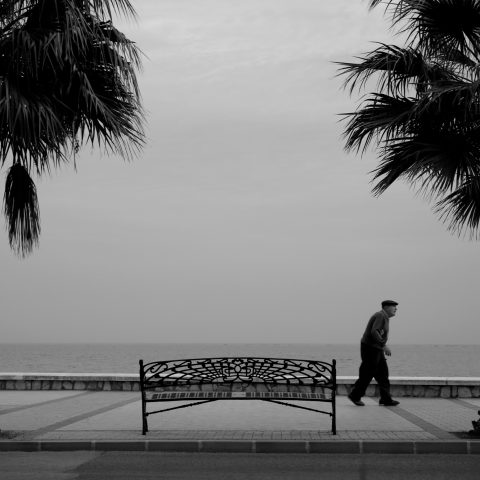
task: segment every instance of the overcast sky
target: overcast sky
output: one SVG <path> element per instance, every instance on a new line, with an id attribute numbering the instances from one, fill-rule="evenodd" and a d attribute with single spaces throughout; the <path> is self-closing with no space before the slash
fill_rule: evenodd
<path id="1" fill-rule="evenodd" d="M 480 343 L 480 321 L 478 302 L 479 243 L 453 237 L 431 211 L 431 206 L 402 183 L 393 187 L 378 199 L 371 195 L 370 171 L 377 165 L 374 151 L 362 157 L 344 153 L 339 113 L 353 110 L 359 97 L 343 92 L 333 61 L 347 60 L 372 48 L 372 41 L 392 41 L 389 25 L 380 9 L 369 13 L 365 0 L 133 0 L 139 21 L 116 24 L 145 52 L 144 69 L 139 78 L 148 120 L 146 149 L 130 164 L 85 146 L 76 163 L 38 181 L 42 224 L 41 247 L 23 261 L 9 250 L 6 231 L 0 239 L 2 310 L 1 342 L 273 342 L 358 343 L 366 322 L 383 298 L 393 298 L 401 304 L 391 324 L 391 343 Z"/>

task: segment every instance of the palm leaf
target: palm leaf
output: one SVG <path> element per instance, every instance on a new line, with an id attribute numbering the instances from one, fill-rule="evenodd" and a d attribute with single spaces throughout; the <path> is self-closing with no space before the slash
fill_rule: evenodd
<path id="1" fill-rule="evenodd" d="M 378 87 L 380 91 L 390 94 L 405 95 L 414 88 L 423 92 L 428 84 L 435 83 L 441 83 L 454 80 L 458 78 L 453 71 L 445 68 L 438 62 L 429 62 L 418 49 L 410 48 L 402 48 L 392 45 L 381 44 L 378 48 L 359 58 L 360 62 L 336 62 L 343 66 L 339 70 L 339 74 L 346 76 L 344 87 L 350 86 L 350 95 L 355 88 L 364 88 L 368 80 L 373 76 L 377 76 Z"/>
<path id="2" fill-rule="evenodd" d="M 36 187 L 27 170 L 21 165 L 16 162 L 8 171 L 6 179 L 4 198 L 4 211 L 8 224 L 8 235 L 11 248 L 20 255 L 24 256 L 32 251 L 33 247 L 37 245 L 40 233 L 40 218 Z"/>
<path id="3" fill-rule="evenodd" d="M 409 2 L 408 9 L 412 16 L 412 27 L 416 28 L 416 38 L 420 47 L 429 52 L 443 51 L 448 54 L 452 51 L 459 51 L 466 55 L 472 55 L 478 59 L 480 52 L 479 48 L 480 34 L 480 2 L 476 0 L 437 0 L 433 2 Z"/>
<path id="4" fill-rule="evenodd" d="M 393 26 L 403 25 L 400 31 L 409 32 L 409 41 L 428 55 L 436 55 L 441 52 L 448 57 L 454 52 L 460 52 L 469 58 L 472 54 L 478 61 L 480 53 L 480 0 L 370 0 L 371 9 L 383 3 L 387 11 L 391 12 Z"/>
<path id="5" fill-rule="evenodd" d="M 373 192 L 377 195 L 382 193 L 398 179 L 402 177 L 409 183 L 417 187 L 419 193 L 431 198 L 442 196 L 463 184 L 466 178 L 480 174 L 480 164 L 477 159 L 480 153 L 480 143 L 476 132 L 467 135 L 463 133 L 431 130 L 422 135 L 418 135 L 407 138 L 399 138 L 385 146 L 384 154 L 378 168 L 374 170 L 374 178 L 377 182 Z"/>
<path id="6" fill-rule="evenodd" d="M 441 200 L 436 204 L 435 209 L 443 221 L 449 224 L 449 230 L 456 232 L 460 234 L 469 231 L 471 237 L 478 236 L 478 231 L 480 224 L 480 178 L 478 176 L 467 178 L 464 184 Z"/>
<path id="7" fill-rule="evenodd" d="M 387 141 L 408 129 L 408 124 L 411 119 L 412 108 L 415 104 L 414 100 L 408 98 L 391 96 L 379 93 L 375 93 L 370 96 L 357 111 L 346 115 L 351 117 L 345 129 L 346 144 L 345 148 L 349 150 L 353 149 L 365 151 L 373 139 L 377 139 L 377 141 Z"/>

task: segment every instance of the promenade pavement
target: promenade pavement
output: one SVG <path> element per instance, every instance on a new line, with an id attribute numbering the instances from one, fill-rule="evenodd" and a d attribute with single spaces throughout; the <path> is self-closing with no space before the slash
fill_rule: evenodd
<path id="1" fill-rule="evenodd" d="M 356 407 L 344 396 L 337 396 L 337 435 L 331 435 L 330 416 L 260 401 L 220 401 L 149 416 L 150 431 L 144 437 L 141 432 L 140 392 L 93 391 L 0 391 L 0 451 L 95 450 L 192 451 L 266 452 L 391 453 L 453 453 L 480 454 L 480 439 L 468 435 L 472 420 L 479 419 L 480 398 L 399 398 L 401 404 L 396 407 L 379 406 L 376 398 L 364 397 L 365 407 Z"/>

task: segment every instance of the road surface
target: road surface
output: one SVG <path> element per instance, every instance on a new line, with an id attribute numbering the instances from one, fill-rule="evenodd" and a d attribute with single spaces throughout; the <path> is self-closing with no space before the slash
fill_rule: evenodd
<path id="1" fill-rule="evenodd" d="M 5 480 L 73 480 L 181 480 L 185 479 L 206 480 L 381 480 L 450 480 L 454 478 L 465 480 L 478 480 L 480 476 L 480 455 L 373 455 L 369 454 L 355 455 L 331 454 L 250 454 L 198 453 L 98 452 L 11 452 L 0 454 L 0 479 Z"/>

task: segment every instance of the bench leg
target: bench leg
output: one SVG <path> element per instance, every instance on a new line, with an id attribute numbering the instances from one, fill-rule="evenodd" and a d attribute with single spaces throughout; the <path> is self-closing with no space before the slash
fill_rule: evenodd
<path id="1" fill-rule="evenodd" d="M 142 434 L 145 435 L 148 431 L 148 425 L 146 407 L 146 403 L 142 398 Z"/>
<path id="2" fill-rule="evenodd" d="M 334 396 L 332 404 L 332 434 L 335 435 L 336 435 L 336 401 Z"/>
<path id="3" fill-rule="evenodd" d="M 144 414 L 142 421 L 142 434 L 145 435 L 148 431 L 148 425 L 146 416 Z"/>

